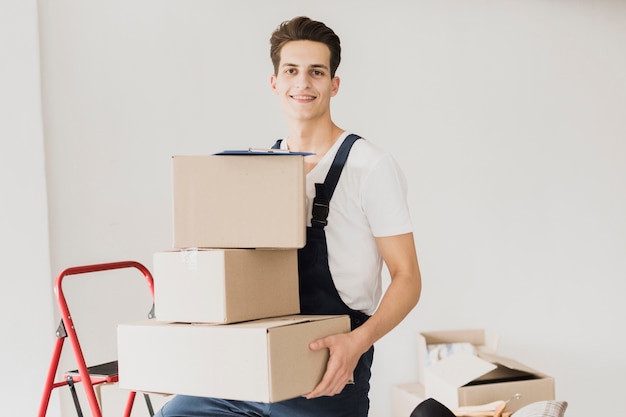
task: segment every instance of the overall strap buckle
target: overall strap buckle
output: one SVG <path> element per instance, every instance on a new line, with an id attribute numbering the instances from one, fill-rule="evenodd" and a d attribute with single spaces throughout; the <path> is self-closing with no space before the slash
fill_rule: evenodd
<path id="1" fill-rule="evenodd" d="M 329 214 L 329 207 L 330 201 L 327 195 L 327 191 L 325 185 L 320 183 L 315 183 L 316 191 L 316 195 L 313 201 L 311 226 L 323 229 L 328 223 L 327 219 Z"/>

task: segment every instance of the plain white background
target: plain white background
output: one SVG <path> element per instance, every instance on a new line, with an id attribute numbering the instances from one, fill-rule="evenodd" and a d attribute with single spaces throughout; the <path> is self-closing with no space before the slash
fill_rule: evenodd
<path id="1" fill-rule="evenodd" d="M 0 90 L 2 283 L 2 410 L 7 416 L 36 414 L 59 317 L 52 301 L 52 279 L 68 266 L 132 259 L 152 267 L 152 253 L 171 248 L 170 155 L 210 153 L 230 148 L 267 146 L 286 133 L 279 107 L 269 88 L 269 35 L 278 23 L 301 13 L 328 23 L 343 39 L 342 87 L 332 106 L 337 123 L 392 151 L 406 173 L 424 284 L 422 300 L 405 322 L 377 345 L 371 396 L 373 417 L 391 416 L 390 393 L 392 385 L 417 379 L 416 334 L 425 330 L 485 328 L 500 335 L 500 351 L 556 378 L 557 398 L 569 401 L 568 417 L 615 414 L 626 372 L 623 294 L 626 290 L 626 81 L 626 3 L 618 0 L 438 1 L 199 1 L 0 1 L 0 5 Z M 110 360 L 115 354 L 114 323 L 116 319 L 146 315 L 150 303 L 141 279 L 129 272 L 74 280 L 68 286 L 84 347 L 92 361 Z M 50 416 L 75 415 L 66 391 L 51 404 Z M 116 415 L 123 397 L 111 387 L 105 390 L 105 414 Z M 70 355 L 65 355 L 61 370 L 74 368 Z"/>

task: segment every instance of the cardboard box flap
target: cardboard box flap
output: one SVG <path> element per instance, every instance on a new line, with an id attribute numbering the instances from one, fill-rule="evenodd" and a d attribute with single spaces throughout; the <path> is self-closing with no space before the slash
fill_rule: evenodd
<path id="1" fill-rule="evenodd" d="M 424 342 L 427 346 L 441 344 L 466 342 L 472 344 L 478 351 L 485 352 L 496 352 L 499 340 L 498 334 L 488 333 L 483 329 L 470 329 L 468 330 L 452 330 L 436 331 L 422 332 L 420 335 Z"/>
<path id="2" fill-rule="evenodd" d="M 252 328 L 256 327 L 270 330 L 269 329 L 288 326 L 308 322 L 319 321 L 338 318 L 338 315 L 291 315 L 285 316 L 263 319 L 260 319 L 251 321 L 231 324 L 229 326 L 233 328 L 239 327 Z"/>
<path id="3" fill-rule="evenodd" d="M 434 331 L 422 332 L 421 335 L 425 340 L 427 345 L 434 344 L 460 342 L 468 342 L 476 346 L 485 344 L 486 336 L 484 329 L 471 329 L 469 330 L 454 330 Z"/>
<path id="4" fill-rule="evenodd" d="M 497 368 L 497 366 L 474 355 L 466 353 L 460 352 L 433 364 L 429 368 L 430 373 L 440 379 L 457 388 L 463 386 Z"/>
<path id="5" fill-rule="evenodd" d="M 235 331 L 240 328 L 247 328 L 245 329 L 257 328 L 263 331 L 268 330 L 273 328 L 284 327 L 302 323 L 320 321 L 332 319 L 339 317 L 345 317 L 340 315 L 290 315 L 285 316 L 260 319 L 228 324 L 228 326 L 218 323 L 199 322 L 195 323 L 148 320 L 126 323 L 124 324 L 128 326 L 136 325 L 141 326 L 151 326 L 149 325 L 159 326 L 165 324 L 172 326 L 180 326 L 184 327 L 191 326 L 220 327 L 231 331 Z"/>
<path id="6" fill-rule="evenodd" d="M 479 357 L 491 363 L 504 365 L 504 366 L 515 370 L 529 373 L 540 377 L 547 376 L 537 370 L 523 364 L 513 359 L 495 354 L 480 352 Z"/>

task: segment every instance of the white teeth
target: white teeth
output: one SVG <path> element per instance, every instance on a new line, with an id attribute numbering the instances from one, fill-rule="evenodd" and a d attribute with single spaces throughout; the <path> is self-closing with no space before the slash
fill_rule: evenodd
<path id="1" fill-rule="evenodd" d="M 292 96 L 292 98 L 300 100 L 309 100 L 315 98 L 311 96 L 302 96 L 298 95 L 296 96 Z"/>

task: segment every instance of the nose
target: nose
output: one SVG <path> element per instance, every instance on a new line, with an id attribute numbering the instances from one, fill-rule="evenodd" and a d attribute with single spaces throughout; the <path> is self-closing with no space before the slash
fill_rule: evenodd
<path id="1" fill-rule="evenodd" d="M 301 89 L 306 89 L 310 87 L 310 79 L 309 75 L 305 72 L 300 72 L 302 73 L 299 73 L 296 79 L 296 86 Z"/>

